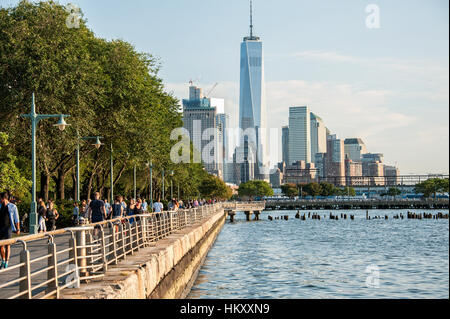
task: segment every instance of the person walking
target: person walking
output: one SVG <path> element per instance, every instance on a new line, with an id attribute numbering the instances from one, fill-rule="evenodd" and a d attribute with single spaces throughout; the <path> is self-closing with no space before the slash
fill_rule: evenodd
<path id="1" fill-rule="evenodd" d="M 111 211 L 112 211 L 111 215 L 111 219 L 118 219 L 124 216 L 124 210 L 120 202 L 121 198 L 120 196 L 116 196 L 115 200 L 111 207 Z M 119 225 L 121 222 L 120 220 L 113 222 L 116 232 L 117 234 L 119 229 L 118 230 Z"/>
<path id="2" fill-rule="evenodd" d="M 160 201 L 160 198 L 158 198 L 158 199 L 153 205 L 153 212 L 157 213 L 161 213 L 163 209 L 163 205 Z"/>
<path id="3" fill-rule="evenodd" d="M 111 214 L 111 206 L 108 201 L 107 199 L 104 199 L 105 210 L 106 212 L 107 218 L 109 218 Z"/>
<path id="4" fill-rule="evenodd" d="M 78 202 L 74 202 L 73 215 L 73 222 L 75 226 L 77 223 L 78 218 L 80 214 L 78 213 L 80 213 L 79 206 Z"/>
<path id="5" fill-rule="evenodd" d="M 39 217 L 38 223 L 39 225 L 39 232 L 45 232 L 47 231 L 46 222 L 47 218 L 46 217 L 46 210 L 47 212 L 46 206 L 43 200 L 41 199 L 39 199 L 38 217 Z"/>
<path id="6" fill-rule="evenodd" d="M 142 201 L 142 207 L 143 213 L 147 213 L 148 211 L 148 202 L 147 204 L 145 197 Z"/>
<path id="7" fill-rule="evenodd" d="M 90 202 L 88 210 L 88 213 L 90 217 L 90 221 L 93 223 L 97 223 L 107 219 L 107 215 L 104 202 L 100 199 L 100 193 L 96 192 L 94 196 L 94 200 Z M 94 229 L 94 236 L 97 236 L 98 230 L 100 228 L 97 224 Z"/>
<path id="8" fill-rule="evenodd" d="M 13 231 L 19 235 L 20 235 L 20 225 L 19 216 L 17 208 L 15 204 L 9 202 L 9 196 L 8 192 L 4 192 L 0 194 L 0 240 L 7 239 L 11 239 Z M 0 247 L 0 252 L 1 258 L 0 269 L 8 267 L 10 256 L 10 245 L 5 245 Z"/>
<path id="9" fill-rule="evenodd" d="M 52 231 L 56 230 L 56 221 L 59 217 L 59 215 L 58 211 L 54 207 L 54 203 L 51 201 L 49 201 L 48 206 L 49 207 L 46 212 L 46 216 L 48 223 L 48 227 L 46 228 Z"/>

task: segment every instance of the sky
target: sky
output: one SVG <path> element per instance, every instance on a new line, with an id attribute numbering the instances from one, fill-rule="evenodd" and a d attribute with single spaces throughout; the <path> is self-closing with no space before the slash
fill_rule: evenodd
<path id="1" fill-rule="evenodd" d="M 325 0 L 314 1 L 292 0 L 253 0 L 254 33 L 263 41 L 267 104 L 269 128 L 279 128 L 288 124 L 289 107 L 306 105 L 324 120 L 326 126 L 340 138 L 362 137 L 370 153 L 384 153 L 385 164 L 398 165 L 401 174 L 449 173 L 449 2 L 445 0 L 349 0 L 345 1 Z M 225 110 L 230 116 L 231 126 L 238 126 L 239 106 L 239 50 L 241 39 L 249 33 L 249 0 L 94 0 L 58 1 L 64 5 L 70 2 L 80 7 L 89 26 L 97 36 L 108 39 L 122 39 L 133 44 L 138 51 L 150 53 L 159 59 L 161 66 L 160 76 L 164 81 L 166 89 L 180 99 L 188 97 L 189 80 L 208 91 L 214 84 L 219 83 L 210 96 L 225 99 Z M 366 7 L 373 3 L 379 7 L 379 28 L 368 28 L 365 19 L 374 12 L 366 12 Z M 271 152 L 271 164 L 281 159 L 281 134 L 280 130 L 278 152 Z M 19 0 L 0 0 L 0 4 L 5 7 L 17 4 Z"/>

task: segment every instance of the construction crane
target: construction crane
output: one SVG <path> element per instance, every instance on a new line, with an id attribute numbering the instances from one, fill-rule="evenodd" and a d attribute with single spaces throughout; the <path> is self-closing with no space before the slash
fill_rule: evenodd
<path id="1" fill-rule="evenodd" d="M 206 98 L 210 97 L 209 96 L 212 92 L 217 86 L 219 84 L 217 81 L 213 86 L 205 95 Z"/>

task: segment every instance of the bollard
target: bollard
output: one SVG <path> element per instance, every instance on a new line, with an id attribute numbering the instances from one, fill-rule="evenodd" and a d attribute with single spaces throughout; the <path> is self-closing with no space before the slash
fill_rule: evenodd
<path id="1" fill-rule="evenodd" d="M 53 239 L 51 236 L 50 241 L 48 244 L 48 253 L 49 255 L 47 264 L 48 268 L 47 273 L 47 281 L 49 281 L 45 290 L 46 294 L 48 294 L 56 290 L 56 297 L 58 300 L 59 296 L 58 277 L 57 262 L 56 245 L 53 241 Z"/>
<path id="2" fill-rule="evenodd" d="M 21 295 L 20 298 L 23 299 L 31 299 L 32 297 L 31 284 L 30 261 L 30 253 L 28 249 L 27 251 L 26 243 L 22 241 L 23 247 L 23 249 L 20 254 L 20 263 L 24 263 L 24 265 L 20 267 L 20 269 L 19 273 L 20 277 L 26 277 L 26 278 L 20 281 L 19 288 L 19 292 L 23 292 L 27 291 L 27 294 Z"/>
<path id="3" fill-rule="evenodd" d="M 82 226 L 80 227 L 67 228 L 71 231 L 75 232 L 75 236 L 74 245 L 77 249 L 73 254 L 77 259 L 75 263 L 80 271 L 80 278 L 89 276 L 89 273 L 87 269 L 87 263 L 88 265 L 87 256 L 87 247 L 86 249 L 87 242 L 86 238 L 87 232 L 94 229 L 92 226 Z"/>

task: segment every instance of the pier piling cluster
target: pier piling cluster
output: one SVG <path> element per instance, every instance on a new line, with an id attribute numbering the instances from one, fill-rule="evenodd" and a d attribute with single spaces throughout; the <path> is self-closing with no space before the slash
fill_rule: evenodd
<path id="1" fill-rule="evenodd" d="M 408 211 L 406 217 L 408 219 L 448 219 L 450 214 L 446 213 L 438 212 L 437 214 L 427 213 L 414 213 Z M 322 216 L 317 213 L 303 213 L 302 216 L 298 210 L 294 218 L 302 220 L 310 219 L 317 220 L 326 219 L 326 215 Z M 331 211 L 329 215 L 329 220 L 337 220 L 341 219 L 348 220 L 346 219 L 355 220 L 355 215 L 343 213 L 334 215 Z M 390 216 L 386 215 L 382 216 L 378 215 L 371 217 L 368 211 L 366 211 L 366 220 L 377 219 L 381 219 L 388 220 Z M 270 221 L 282 219 L 286 220 L 290 219 L 288 215 L 277 216 L 275 217 L 269 215 L 268 218 Z M 393 216 L 393 219 L 405 219 L 405 216 L 401 213 Z"/>

